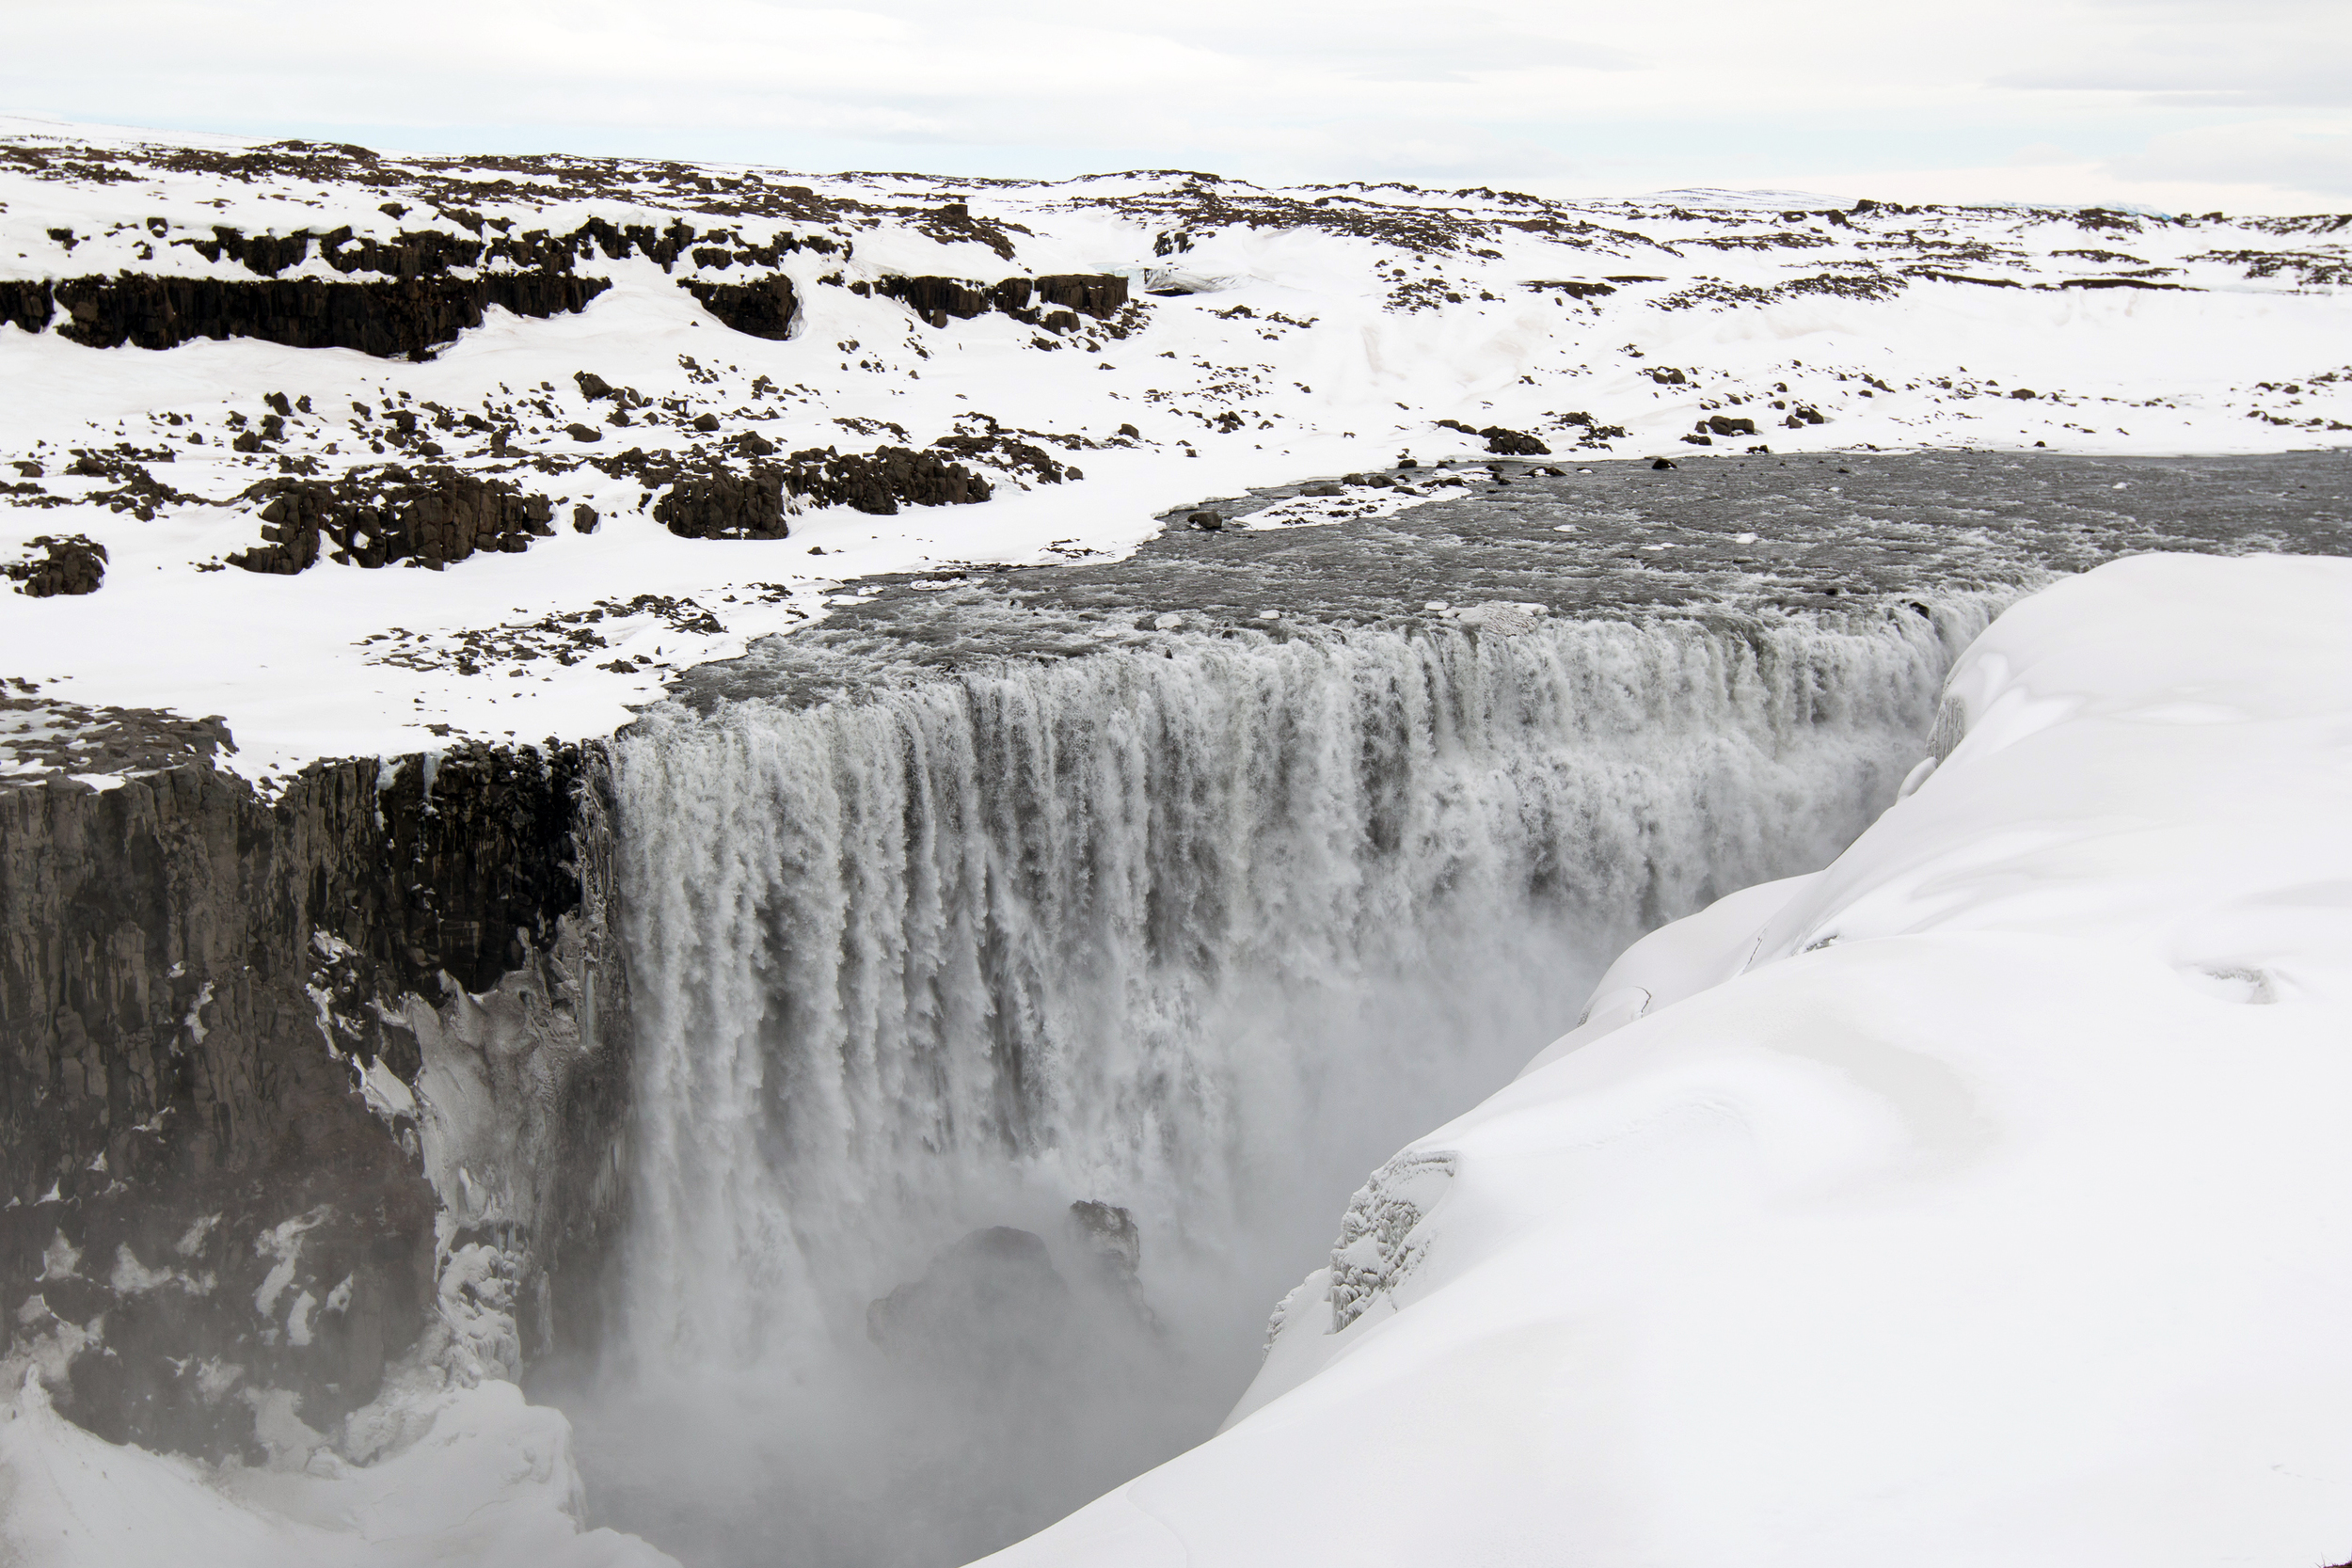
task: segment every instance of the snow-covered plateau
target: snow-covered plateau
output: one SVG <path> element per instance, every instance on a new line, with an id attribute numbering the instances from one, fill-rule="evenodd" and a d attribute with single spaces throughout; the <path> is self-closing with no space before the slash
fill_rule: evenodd
<path id="1" fill-rule="evenodd" d="M 2344 1174 L 2352 705 L 2352 221 L 1682 193 L 1592 203 L 1362 183 L 1282 190 L 1169 169 L 1039 183 L 561 157 L 450 158 L 0 118 L 0 1563 L 946 1567 L 954 1563 L 1408 1562 L 2316 1566 L 2352 1556 Z"/>
<path id="2" fill-rule="evenodd" d="M 111 706 L 227 721 L 226 767 L 266 781 L 316 757 L 426 751 L 455 736 L 528 740 L 608 734 L 675 672 L 816 617 L 855 578 L 1125 552 L 1169 509 L 1263 486 L 1515 450 L 1514 431 L 1562 457 L 1601 453 L 1716 463 L 1762 445 L 1776 453 L 1970 446 L 2104 453 L 2342 448 L 2352 426 L 2346 216 L 2225 218 L 2031 208 L 1775 207 L 1721 194 L 1584 203 L 1383 185 L 1278 190 L 1175 170 L 1036 184 L 572 158 L 406 157 L 337 146 L 169 135 L 9 119 L 0 124 L 0 549 L 44 564 L 42 538 L 84 538 L 105 549 L 103 591 L 10 605 L 0 649 L 41 736 Z M 890 448 L 951 465 L 986 486 L 977 504 L 915 504 L 981 489 L 931 474 L 856 486 L 836 461 Z M 14 768 L 105 774 L 106 761 L 55 744 L 18 750 Z M 755 473 L 771 499 L 730 510 L 697 490 Z M 1307 514 L 1392 500 L 1394 492 L 1345 485 Z M 168 755 L 216 744 L 196 733 L 151 737 Z"/>

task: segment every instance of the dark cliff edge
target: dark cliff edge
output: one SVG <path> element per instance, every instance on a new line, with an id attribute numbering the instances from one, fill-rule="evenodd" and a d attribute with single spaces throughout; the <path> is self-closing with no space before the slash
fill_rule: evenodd
<path id="1" fill-rule="evenodd" d="M 68 1416 L 106 1438 L 211 1457 L 263 1457 L 289 1417 L 361 1460 L 388 1441 L 389 1425 L 361 1410 L 395 1379 L 518 1375 L 527 1362 L 594 1342 L 603 1255 L 617 1228 L 628 1054 L 628 984 L 612 927 L 608 800 L 599 748 L 553 745 L 314 765 L 268 803 L 242 781 L 198 762 L 130 778 L 103 792 L 57 781 L 0 791 L 0 1293 L 11 1381 L 37 1372 Z"/>

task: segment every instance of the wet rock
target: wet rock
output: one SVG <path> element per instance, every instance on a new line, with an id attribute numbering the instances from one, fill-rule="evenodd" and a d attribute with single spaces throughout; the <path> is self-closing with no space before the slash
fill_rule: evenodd
<path id="1" fill-rule="evenodd" d="M 0 574 L 17 582 L 17 592 L 30 597 L 87 594 L 96 592 L 103 582 L 107 555 L 106 548 L 81 534 L 54 536 L 44 535 L 31 539 L 25 548 L 42 553 L 0 567 Z"/>
<path id="2" fill-rule="evenodd" d="M 982 1368 L 1000 1376 L 1004 1369 L 1050 1361 L 1073 1307 L 1069 1285 L 1054 1267 L 1045 1243 L 1033 1233 L 1006 1226 L 973 1231 L 939 1254 L 922 1278 L 898 1287 L 868 1307 L 866 1323 L 869 1339 L 896 1358 Z"/>
<path id="3" fill-rule="evenodd" d="M 1123 1290 L 1134 1291 L 1139 1283 L 1140 1232 L 1129 1210 L 1098 1200 L 1081 1200 L 1072 1203 L 1067 1212 L 1068 1226 L 1084 1253 L 1093 1259 L 1104 1277 Z"/>
<path id="4" fill-rule="evenodd" d="M 473 750 L 389 768 L 372 759 L 308 768 L 273 805 L 200 762 L 129 779 L 103 793 L 60 784 L 0 790 L 0 1328 L 16 1351 L 73 1325 L 97 1338 L 51 1385 L 63 1413 L 104 1437 L 212 1457 L 258 1454 L 245 1389 L 286 1389 L 321 1430 L 375 1394 L 386 1370 L 434 1321 L 437 1198 L 422 1170 L 414 1093 L 427 1033 L 463 1036 L 469 1010 L 508 1009 L 506 1051 L 530 1046 L 525 1016 L 580 1036 L 580 961 L 557 958 L 579 929 L 585 866 L 604 864 L 576 835 L 587 755 L 575 748 L 519 754 Z M 591 1274 L 618 1211 L 592 1191 L 624 1101 L 626 1074 L 574 1041 L 486 1091 L 539 1098 L 578 1148 L 499 1152 L 541 1157 L 547 1190 L 511 1193 L 514 1283 L 539 1310 L 516 1314 L 530 1354 L 556 1329 L 554 1279 Z M 585 1037 L 625 1042 L 626 1015 L 610 985 Z M 445 972 L 466 994 L 429 1004 Z"/>

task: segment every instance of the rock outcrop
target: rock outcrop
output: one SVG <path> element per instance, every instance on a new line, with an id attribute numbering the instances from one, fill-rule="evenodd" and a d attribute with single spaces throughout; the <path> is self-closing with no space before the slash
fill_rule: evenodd
<path id="1" fill-rule="evenodd" d="M 17 593 L 29 596 L 79 595 L 94 593 L 101 586 L 108 556 L 104 546 L 81 534 L 35 536 L 24 547 L 40 553 L 0 566 L 0 574 L 17 582 Z"/>
<path id="2" fill-rule="evenodd" d="M 10 319 L 33 331 L 48 321 L 53 298 L 60 335 L 88 346 L 166 349 L 198 339 L 252 338 L 299 348 L 340 347 L 387 358 L 427 359 L 468 328 L 479 326 L 491 305 L 532 318 L 578 311 L 609 287 L 609 280 L 552 273 L 495 273 L 469 279 L 453 277 L 347 282 L 305 278 L 255 281 L 128 274 L 13 285 L 13 299 L 0 299 Z"/>
<path id="3" fill-rule="evenodd" d="M 771 477 L 718 473 L 680 479 L 655 503 L 654 515 L 671 533 L 687 538 L 780 539 L 788 536 L 779 480 Z"/>
<path id="4" fill-rule="evenodd" d="M 389 466 L 346 473 L 333 481 L 273 478 L 255 485 L 244 499 L 267 500 L 261 515 L 265 544 L 229 556 L 230 563 L 259 574 L 294 575 L 315 563 L 324 548 L 336 562 L 378 568 L 403 560 L 437 569 L 483 550 L 520 553 L 534 538 L 553 535 L 552 504 L 543 496 L 524 494 L 510 483 L 443 467 L 415 470 Z"/>
<path id="5" fill-rule="evenodd" d="M 9 1376 L 36 1366 L 67 1413 L 108 1438 L 203 1454 L 253 1453 L 256 1411 L 286 1406 L 323 1433 L 370 1400 L 400 1360 L 456 1355 L 508 1371 L 593 1323 L 595 1259 L 619 1203 L 609 1148 L 624 1101 L 626 985 L 603 927 L 601 752 L 569 747 L 317 765 L 267 804 L 237 779 L 194 763 L 93 790 L 57 783 L 0 792 L 0 1310 L 8 1312 Z M 575 1294 L 584 1314 L 568 1327 L 556 1303 Z"/>

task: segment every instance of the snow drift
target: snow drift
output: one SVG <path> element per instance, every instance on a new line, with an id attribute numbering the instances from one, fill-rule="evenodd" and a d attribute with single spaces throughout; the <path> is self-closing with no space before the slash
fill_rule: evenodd
<path id="1" fill-rule="evenodd" d="M 1279 1306 L 1263 1370 L 1220 1435 L 993 1560 L 997 1564 L 1570 1561 L 1603 1565 L 2335 1562 L 2352 1539 L 2352 1362 L 2339 1307 L 2352 1275 L 2352 1171 L 2338 1131 L 2352 1111 L 2352 1066 L 2343 1051 L 2352 974 L 2352 836 L 2342 811 L 2352 715 L 2352 563 L 2310 559 L 2144 557 L 2068 580 L 2010 610 L 1959 661 L 1925 777 L 1827 870 L 1739 893 L 1636 943 L 1598 984 L 1590 1018 L 1487 1102 L 1410 1145 L 1357 1195 L 1331 1259 Z"/>

